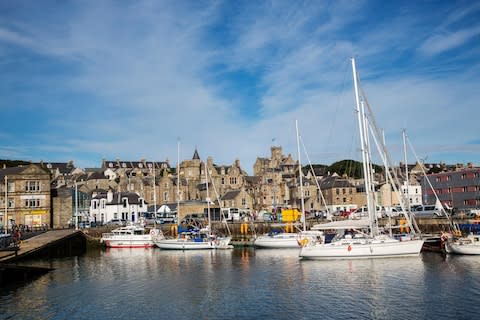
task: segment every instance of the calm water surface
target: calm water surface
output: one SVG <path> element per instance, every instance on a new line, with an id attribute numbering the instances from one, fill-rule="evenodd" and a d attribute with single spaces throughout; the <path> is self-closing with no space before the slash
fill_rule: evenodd
<path id="1" fill-rule="evenodd" d="M 345 261 L 303 261 L 298 259 L 298 250 L 237 249 L 221 251 L 162 251 L 158 249 L 95 249 L 82 256 L 34 262 L 38 265 L 52 267 L 56 270 L 26 284 L 0 288 L 0 319 L 374 319 L 478 319 L 480 315 L 480 257 L 454 256 L 445 257 L 432 253 L 424 253 L 420 257 Z"/>

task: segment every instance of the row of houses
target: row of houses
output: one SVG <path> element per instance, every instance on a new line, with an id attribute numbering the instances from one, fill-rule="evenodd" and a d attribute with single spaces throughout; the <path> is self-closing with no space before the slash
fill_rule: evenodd
<path id="1" fill-rule="evenodd" d="M 31 226 L 43 225 L 56 228 L 71 225 L 73 217 L 77 216 L 82 220 L 105 222 L 115 219 L 137 221 L 143 213 L 164 210 L 176 210 L 179 203 L 179 219 L 195 214 L 202 214 L 206 209 L 206 198 L 210 197 L 212 210 L 217 213 L 220 208 L 231 208 L 256 215 L 279 208 L 300 208 L 302 197 L 300 193 L 302 189 L 305 209 L 312 212 L 325 210 L 336 211 L 349 210 L 365 205 L 363 181 L 320 170 L 307 168 L 302 169 L 302 188 L 299 184 L 298 162 L 289 155 L 283 155 L 281 146 L 271 146 L 270 157 L 258 157 L 253 168 L 253 176 L 248 175 L 241 167 L 239 159 L 229 165 L 216 165 L 210 156 L 204 162 L 196 149 L 191 159 L 182 161 L 177 168 L 171 167 L 169 162 L 141 161 L 104 160 L 99 168 L 77 168 L 72 161 L 67 163 L 28 163 L 20 166 L 0 169 L 0 178 L 3 183 L 0 188 L 0 226 L 19 224 Z M 437 196 L 443 203 L 460 210 L 475 208 L 480 205 L 480 169 L 472 165 L 448 167 L 444 165 L 439 173 L 424 176 L 425 165 L 416 164 L 409 166 L 410 175 L 408 181 L 402 173 L 402 165 L 395 169 L 401 179 L 399 189 L 412 205 L 434 203 Z M 381 177 L 376 176 L 376 196 L 379 206 L 394 206 L 400 202 L 399 196 L 393 192 L 394 187 Z"/>

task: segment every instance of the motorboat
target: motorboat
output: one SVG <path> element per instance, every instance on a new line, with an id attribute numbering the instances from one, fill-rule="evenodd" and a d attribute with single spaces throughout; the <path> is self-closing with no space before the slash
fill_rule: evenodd
<path id="1" fill-rule="evenodd" d="M 148 232 L 144 227 L 136 225 L 129 225 L 123 227 L 117 228 L 108 233 L 103 233 L 100 242 L 105 244 L 107 247 L 116 248 L 145 248 L 154 247 L 153 237 L 157 236 L 159 234 L 159 230 L 155 229 L 152 229 Z"/>

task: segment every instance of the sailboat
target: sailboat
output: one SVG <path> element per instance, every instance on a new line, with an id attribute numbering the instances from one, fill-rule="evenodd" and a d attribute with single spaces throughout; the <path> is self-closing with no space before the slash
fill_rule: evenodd
<path id="1" fill-rule="evenodd" d="M 368 219 L 336 221 L 322 225 L 316 225 L 311 229 L 322 230 L 335 230 L 335 236 L 330 242 L 326 243 L 326 237 L 322 236 L 318 241 L 303 243 L 299 256 L 304 259 L 316 259 L 320 260 L 339 259 L 378 258 L 391 257 L 418 256 L 425 241 L 416 236 L 411 219 L 407 212 L 405 216 L 412 233 L 396 238 L 391 234 L 380 233 L 375 207 L 374 197 L 368 132 L 370 128 L 365 108 L 365 97 L 360 95 L 358 85 L 358 79 L 356 71 L 355 60 L 351 59 L 354 84 L 355 97 L 359 128 L 366 196 L 368 212 Z M 386 150 L 383 144 L 380 155 L 385 162 L 385 157 L 382 153 Z M 378 146 L 379 139 L 373 134 L 374 139 Z M 374 124 L 374 118 L 369 120 Z"/>
<path id="2" fill-rule="evenodd" d="M 301 199 L 301 218 L 303 226 L 303 230 L 300 232 L 272 232 L 258 236 L 254 241 L 254 247 L 259 248 L 281 249 L 288 248 L 300 248 L 301 244 L 310 240 L 314 241 L 316 237 L 322 235 L 317 231 L 307 231 L 306 226 L 304 202 L 304 197 L 302 175 L 302 168 L 300 154 L 298 126 L 298 121 L 296 121 L 297 150 L 298 154 L 299 176 L 299 180 Z"/>
<path id="3" fill-rule="evenodd" d="M 210 201 L 208 187 L 208 176 L 206 162 L 205 165 L 205 174 L 207 193 L 206 199 L 207 207 L 207 215 L 208 223 L 207 227 L 201 229 L 194 227 L 183 230 L 179 218 L 179 209 L 180 211 L 179 198 L 180 195 L 179 190 L 179 161 L 177 167 L 177 210 L 178 230 L 179 232 L 178 237 L 168 239 L 161 235 L 160 235 L 154 239 L 155 245 L 161 249 L 168 250 L 198 250 L 230 248 L 230 237 L 222 238 L 211 233 Z"/>

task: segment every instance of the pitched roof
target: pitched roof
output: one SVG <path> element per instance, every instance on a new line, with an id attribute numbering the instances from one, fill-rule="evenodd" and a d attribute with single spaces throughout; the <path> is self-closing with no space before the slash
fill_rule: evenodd
<path id="1" fill-rule="evenodd" d="M 240 194 L 240 190 L 233 190 L 225 193 L 221 198 L 221 200 L 233 200 Z"/>

